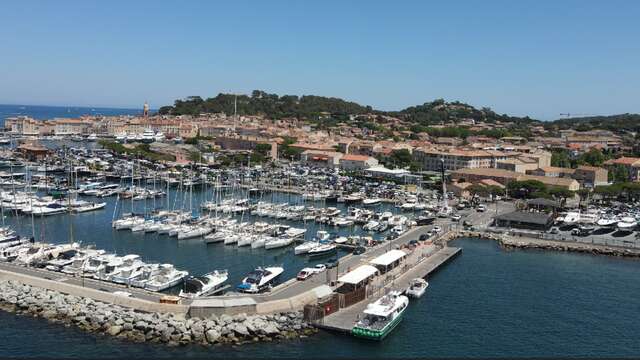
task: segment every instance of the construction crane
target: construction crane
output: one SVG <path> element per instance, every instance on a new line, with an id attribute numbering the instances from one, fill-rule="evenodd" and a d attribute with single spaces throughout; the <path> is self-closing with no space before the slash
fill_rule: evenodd
<path id="1" fill-rule="evenodd" d="M 597 116 L 594 114 L 584 114 L 566 113 L 561 113 L 558 115 L 562 116 L 566 116 L 567 118 L 579 116 Z"/>

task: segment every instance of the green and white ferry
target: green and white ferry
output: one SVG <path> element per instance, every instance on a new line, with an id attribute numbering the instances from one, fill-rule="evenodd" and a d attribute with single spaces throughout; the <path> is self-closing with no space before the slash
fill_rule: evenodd
<path id="1" fill-rule="evenodd" d="M 362 338 L 374 340 L 382 340 L 399 324 L 408 305 L 410 299 L 397 291 L 393 291 L 378 300 L 368 305 L 364 312 L 364 317 L 354 325 L 351 331 L 352 335 Z"/>

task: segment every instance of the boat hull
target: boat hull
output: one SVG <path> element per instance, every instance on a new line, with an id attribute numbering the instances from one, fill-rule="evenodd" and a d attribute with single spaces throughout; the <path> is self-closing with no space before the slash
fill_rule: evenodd
<path id="1" fill-rule="evenodd" d="M 351 334 L 356 337 L 371 340 L 381 341 L 393 331 L 402 320 L 406 308 L 399 314 L 381 330 L 376 330 L 363 328 L 355 326 L 351 331 Z"/>

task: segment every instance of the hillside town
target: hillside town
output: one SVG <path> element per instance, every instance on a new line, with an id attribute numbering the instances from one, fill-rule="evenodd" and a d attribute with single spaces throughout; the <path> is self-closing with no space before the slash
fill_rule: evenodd
<path id="1" fill-rule="evenodd" d="M 504 188 L 512 181 L 536 180 L 548 186 L 575 192 L 581 189 L 590 189 L 612 183 L 639 180 L 640 158 L 623 156 L 633 150 L 631 146 L 627 146 L 620 135 L 608 130 L 561 130 L 553 132 L 538 124 L 529 125 L 530 137 L 514 136 L 493 137 L 478 135 L 455 137 L 432 136 L 427 132 L 413 133 L 403 119 L 373 114 L 353 114 L 348 119 L 366 119 L 384 129 L 385 133 L 343 121 L 330 128 L 321 128 L 317 123 L 295 118 L 270 119 L 262 115 L 230 115 L 222 113 L 191 115 L 168 115 L 152 114 L 146 102 L 139 116 L 88 116 L 37 120 L 23 115 L 5 120 L 5 134 L 23 137 L 21 148 L 27 152 L 38 152 L 38 139 L 99 140 L 107 144 L 122 144 L 121 151 L 134 148 L 138 142 L 150 142 L 147 154 L 154 153 L 163 154 L 161 158 L 180 165 L 195 161 L 206 164 L 217 164 L 228 155 L 260 153 L 259 157 L 249 157 L 256 162 L 271 160 L 297 161 L 308 166 L 361 172 L 411 183 L 437 177 L 443 168 L 452 181 L 450 188 L 456 195 L 470 197 L 474 185 Z M 454 124 L 437 124 L 429 128 L 444 129 L 454 126 L 474 131 L 507 129 L 513 124 L 497 122 L 490 123 L 468 119 L 461 119 Z M 596 154 L 597 160 L 578 161 L 571 164 L 571 160 Z M 566 159 L 557 159 L 555 155 L 562 155 Z"/>

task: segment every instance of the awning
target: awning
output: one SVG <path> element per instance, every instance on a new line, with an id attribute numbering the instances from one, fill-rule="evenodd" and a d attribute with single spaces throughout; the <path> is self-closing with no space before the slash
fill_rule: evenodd
<path id="1" fill-rule="evenodd" d="M 369 265 L 362 265 L 357 268 L 342 276 L 338 280 L 338 282 L 346 283 L 355 285 L 360 283 L 366 279 L 378 273 L 378 269 L 373 266 Z"/>
<path id="2" fill-rule="evenodd" d="M 402 258 L 406 256 L 406 254 L 404 251 L 395 249 L 397 250 L 392 250 L 382 255 L 381 255 L 370 261 L 371 264 L 383 266 L 387 266 Z"/>

